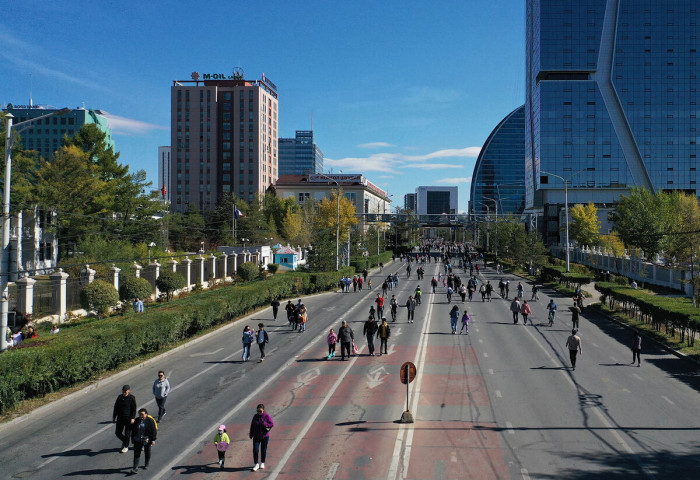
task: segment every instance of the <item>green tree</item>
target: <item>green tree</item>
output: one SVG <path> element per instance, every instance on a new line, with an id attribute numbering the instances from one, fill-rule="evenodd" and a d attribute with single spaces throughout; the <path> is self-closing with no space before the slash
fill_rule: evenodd
<path id="1" fill-rule="evenodd" d="M 571 218 L 570 231 L 570 235 L 572 239 L 582 246 L 593 246 L 597 245 L 601 223 L 598 219 L 598 210 L 592 202 L 585 205 L 578 204 L 573 206 L 570 210 Z"/>
<path id="2" fill-rule="evenodd" d="M 133 276 L 127 276 L 120 279 L 119 292 L 119 296 L 122 301 L 128 301 L 133 300 L 136 298 L 145 299 L 150 298 L 153 293 L 153 289 L 150 283 L 147 279 Z"/>
<path id="3" fill-rule="evenodd" d="M 187 213 L 170 213 L 162 220 L 168 231 L 170 244 L 175 250 L 196 251 L 200 249 L 200 242 L 205 241 L 205 221 L 196 206 L 190 205 Z"/>
<path id="4" fill-rule="evenodd" d="M 260 271 L 258 267 L 255 263 L 251 262 L 245 262 L 238 266 L 237 273 L 243 281 L 251 281 L 259 277 Z"/>
<path id="5" fill-rule="evenodd" d="M 634 187 L 627 196 L 620 196 L 616 209 L 611 216 L 615 230 L 625 245 L 640 248 L 644 251 L 646 258 L 652 258 L 657 253 L 663 250 L 667 243 L 666 233 L 673 230 L 673 220 L 670 207 L 670 195 L 662 192 L 655 194 L 644 188 Z"/>
<path id="6" fill-rule="evenodd" d="M 158 279 L 156 281 L 156 287 L 161 291 L 166 293 L 166 302 L 171 299 L 174 292 L 185 287 L 186 282 L 184 277 L 180 274 L 169 270 L 160 270 Z"/>
<path id="7" fill-rule="evenodd" d="M 97 313 L 98 317 L 102 317 L 109 313 L 110 309 L 119 302 L 119 294 L 112 284 L 102 280 L 95 280 L 81 290 L 80 296 L 81 302 L 81 306 L 87 310 L 93 310 Z"/>

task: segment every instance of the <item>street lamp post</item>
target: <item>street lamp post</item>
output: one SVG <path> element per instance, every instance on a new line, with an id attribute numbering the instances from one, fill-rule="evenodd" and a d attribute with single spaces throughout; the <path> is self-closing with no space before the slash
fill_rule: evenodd
<path id="1" fill-rule="evenodd" d="M 10 252 L 9 248 L 10 238 L 10 203 L 12 160 L 11 154 L 14 141 L 13 135 L 29 127 L 31 123 L 51 116 L 62 115 L 70 111 L 67 107 L 54 112 L 17 123 L 13 126 L 14 115 L 8 113 L 5 117 L 6 130 L 5 145 L 5 172 L 3 192 L 2 253 L 2 258 L 0 265 L 0 351 L 5 351 L 8 347 L 6 337 L 8 325 L 9 301 L 9 274 Z"/>
<path id="2" fill-rule="evenodd" d="M 497 200 L 486 196 L 481 197 L 485 199 L 494 202 L 495 210 L 495 222 L 496 226 L 495 247 L 495 261 L 498 265 L 497 257 L 498 259 L 498 246 L 499 242 L 498 235 L 498 204 Z M 487 214 L 489 213 L 489 209 L 487 204 Z M 487 244 L 488 242 L 488 230 L 487 232 Z M 488 247 L 487 250 L 488 252 Z"/>
<path id="3" fill-rule="evenodd" d="M 337 181 L 330 177 L 324 174 L 316 174 L 325 178 L 326 178 L 336 184 L 338 189 L 337 196 L 337 210 L 336 233 L 336 271 L 340 270 L 339 269 L 339 229 L 340 219 L 339 221 L 340 215 L 339 216 L 340 208 L 340 186 Z M 348 251 L 348 258 L 349 256 L 349 249 Z"/>
<path id="4" fill-rule="evenodd" d="M 539 173 L 559 178 L 564 183 L 565 197 L 565 236 L 566 264 L 566 272 L 570 272 L 570 263 L 569 240 L 569 232 L 568 209 L 568 180 L 567 180 L 561 176 L 551 173 L 543 171 Z"/>

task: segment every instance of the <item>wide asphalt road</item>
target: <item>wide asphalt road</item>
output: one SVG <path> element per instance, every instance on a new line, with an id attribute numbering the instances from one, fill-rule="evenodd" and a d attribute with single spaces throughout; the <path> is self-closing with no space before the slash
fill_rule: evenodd
<path id="1" fill-rule="evenodd" d="M 354 293 L 328 293 L 304 298 L 310 318 L 305 334 L 290 331 L 283 310 L 274 322 L 269 308 L 238 321 L 207 336 L 8 425 L 0 427 L 0 478 L 54 479 L 67 477 L 120 478 L 129 474 L 133 451 L 121 455 L 111 418 L 113 404 L 124 383 L 130 384 L 139 406 L 157 411 L 150 389 L 158 370 L 164 369 L 173 387 L 148 471 L 140 470 L 137 478 L 390 479 L 522 479 L 553 478 L 672 479 L 697 478 L 700 465 L 700 379 L 696 365 L 670 355 L 644 341 L 641 367 L 631 366 L 631 333 L 609 321 L 584 312 L 580 329 L 583 351 L 575 371 L 571 371 L 565 341 L 570 332 L 569 299 L 554 297 L 560 308 L 555 326 L 546 327 L 547 290 L 533 306 L 532 325 L 513 325 L 508 302 L 495 295 L 493 301 L 455 302 L 472 314 L 469 335 L 451 335 L 445 289 L 430 294 L 429 280 L 442 264 L 425 264 L 426 280 L 406 279 L 405 266 L 397 261 L 372 274 L 374 290 Z M 361 329 L 384 274 L 400 271 L 400 285 L 393 290 L 402 305 L 419 282 L 424 293 L 413 324 L 407 324 L 405 308 L 400 308 L 398 322 L 393 324 L 388 356 L 368 357 Z M 274 421 L 265 469 L 254 472 L 248 429 L 257 404 L 263 402 Z M 328 360 L 325 338 L 329 328 L 339 329 L 342 319 L 351 323 L 361 353 L 349 361 Z M 241 331 L 246 324 L 252 327 L 263 321 L 271 337 L 263 364 L 255 347 L 252 362 L 241 363 Z M 415 419 L 412 425 L 397 422 L 406 408 L 406 387 L 399 382 L 399 366 L 406 361 L 414 362 L 419 373 L 410 387 L 409 407 Z M 226 423 L 231 440 L 225 470 L 220 470 L 212 440 L 220 423 Z M 480 278 L 497 286 L 499 276 L 487 269 Z M 508 276 L 513 294 L 518 279 Z"/>

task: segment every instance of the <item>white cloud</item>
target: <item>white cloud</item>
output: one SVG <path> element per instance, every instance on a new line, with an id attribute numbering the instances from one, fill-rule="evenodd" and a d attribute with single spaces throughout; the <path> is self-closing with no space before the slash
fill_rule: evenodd
<path id="1" fill-rule="evenodd" d="M 439 159 L 443 160 L 453 158 L 477 158 L 481 147 L 466 147 L 459 149 L 444 149 L 422 155 L 408 155 L 401 153 L 376 153 L 366 157 L 348 157 L 339 159 L 325 158 L 323 162 L 334 169 L 356 172 L 372 171 L 379 172 L 385 172 L 395 174 L 400 173 L 400 169 L 407 168 L 430 169 L 464 168 L 464 165 L 447 163 L 433 163 L 432 160 Z"/>
<path id="2" fill-rule="evenodd" d="M 144 122 L 139 120 L 131 119 L 115 115 L 107 114 L 105 115 L 114 134 L 129 135 L 136 135 L 145 134 L 153 130 L 168 130 L 169 127 Z"/>
<path id="3" fill-rule="evenodd" d="M 366 148 L 370 149 L 379 148 L 383 148 L 394 147 L 395 145 L 385 142 L 372 142 L 370 143 L 359 144 L 358 147 L 361 148 Z"/>
<path id="4" fill-rule="evenodd" d="M 450 178 L 445 178 L 437 180 L 435 180 L 435 183 L 442 184 L 456 185 L 459 184 L 467 184 L 471 183 L 472 179 L 472 177 L 454 177 Z"/>
<path id="5" fill-rule="evenodd" d="M 416 168 L 420 169 L 431 170 L 455 168 L 460 169 L 465 167 L 460 165 L 441 163 L 412 163 L 405 166 L 408 168 Z"/>

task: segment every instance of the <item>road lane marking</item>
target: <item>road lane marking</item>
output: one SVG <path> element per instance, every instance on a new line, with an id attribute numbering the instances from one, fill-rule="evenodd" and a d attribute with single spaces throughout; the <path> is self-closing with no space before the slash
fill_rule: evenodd
<path id="1" fill-rule="evenodd" d="M 479 343 L 483 343 L 483 339 L 479 339 L 479 341 L 478 339 Z"/>
<path id="2" fill-rule="evenodd" d="M 675 405 L 675 403 L 665 396 L 662 395 L 661 398 L 662 398 L 671 405 Z"/>
<path id="3" fill-rule="evenodd" d="M 502 394 L 501 394 L 500 390 L 496 390 L 495 393 L 497 398 L 502 398 Z"/>
<path id="4" fill-rule="evenodd" d="M 511 422 L 505 422 L 508 434 L 514 435 L 515 433 L 513 426 Z"/>
<path id="5" fill-rule="evenodd" d="M 389 374 L 384 366 L 379 366 L 373 370 L 369 371 L 366 375 L 368 379 L 367 383 L 369 388 L 372 389 L 382 384 L 384 379 Z"/>
<path id="6" fill-rule="evenodd" d="M 488 373 L 491 375 L 495 374 L 494 373 L 494 370 L 492 369 L 488 369 Z"/>
<path id="7" fill-rule="evenodd" d="M 615 362 L 618 363 L 618 361 L 615 357 L 611 356 L 610 355 L 610 359 Z"/>
<path id="8" fill-rule="evenodd" d="M 643 380 L 643 378 L 639 375 L 635 373 L 631 374 L 637 379 L 639 380 Z"/>
<path id="9" fill-rule="evenodd" d="M 488 354 L 485 352 L 484 351 L 483 356 L 484 358 L 488 358 Z"/>
<path id="10" fill-rule="evenodd" d="M 597 344 L 592 342 L 591 344 L 595 347 L 597 348 L 600 346 Z"/>
<path id="11" fill-rule="evenodd" d="M 339 465 L 339 463 L 333 463 L 330 468 L 325 480 L 333 480 L 338 469 Z"/>
<path id="12" fill-rule="evenodd" d="M 223 350 L 223 347 L 222 347 L 218 349 L 210 352 L 202 352 L 188 355 L 192 358 L 196 357 L 200 357 L 212 355 L 217 353 L 222 350 Z"/>
<path id="13" fill-rule="evenodd" d="M 527 469 L 523 468 L 522 467 L 520 471 L 523 480 L 530 480 L 529 473 Z"/>
<path id="14" fill-rule="evenodd" d="M 399 424 L 391 462 L 388 473 L 387 480 L 397 480 L 400 478 L 405 478 L 408 472 L 409 463 L 411 455 L 412 443 L 414 431 L 413 424 Z M 425 335 L 429 331 L 432 318 L 432 312 L 434 303 L 429 303 L 426 314 L 426 318 L 416 353 L 417 375 L 413 385 L 413 401 L 411 405 L 411 410 L 415 420 L 417 417 L 418 402 L 420 395 L 423 376 L 423 369 L 427 355 L 427 345 L 429 335 Z M 403 476 L 400 471 L 400 465 L 403 469 Z M 400 454 L 403 448 L 403 455 Z"/>
<path id="15" fill-rule="evenodd" d="M 316 367 L 302 373 L 297 376 L 297 382 L 303 385 L 309 382 L 320 375 L 320 368 Z"/>

